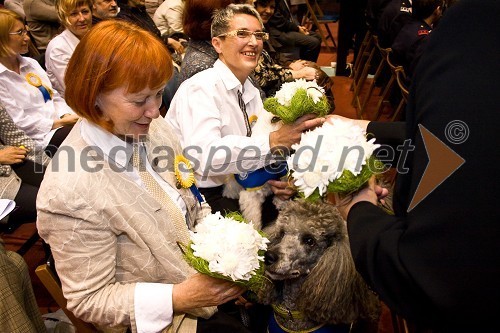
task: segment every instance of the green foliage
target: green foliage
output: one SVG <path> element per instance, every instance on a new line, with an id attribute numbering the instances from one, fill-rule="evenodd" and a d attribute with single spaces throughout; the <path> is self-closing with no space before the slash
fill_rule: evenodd
<path id="1" fill-rule="evenodd" d="M 364 187 L 372 175 L 382 173 L 385 169 L 383 163 L 378 160 L 372 155 L 367 161 L 367 162 L 362 168 L 360 173 L 356 176 L 348 170 L 344 170 L 341 176 L 327 186 L 327 193 L 336 193 L 343 196 L 352 194 Z M 315 190 L 306 200 L 312 202 L 316 202 L 322 198 L 317 187 Z M 300 197 L 304 198 L 303 193 L 298 193 Z"/>
<path id="2" fill-rule="evenodd" d="M 367 163 L 363 166 L 360 173 L 356 176 L 351 172 L 347 170 L 344 170 L 341 176 L 335 181 L 330 183 L 327 188 L 328 192 L 334 193 L 338 193 L 344 195 L 349 194 L 358 190 L 362 188 L 368 181 L 375 172 L 380 169 L 377 166 L 380 162 L 372 156 L 368 159 Z"/>
<path id="3" fill-rule="evenodd" d="M 230 218 L 236 221 L 240 222 L 247 223 L 244 218 L 240 212 L 229 212 L 225 214 L 225 218 Z"/>
<path id="4" fill-rule="evenodd" d="M 288 107 L 281 105 L 275 97 L 267 98 L 264 102 L 264 107 L 267 111 L 272 113 L 282 119 L 285 124 L 293 123 L 298 118 L 308 113 L 316 114 L 320 117 L 326 116 L 330 111 L 330 106 L 327 98 L 323 95 L 317 103 L 314 103 L 313 99 L 308 96 L 306 89 L 300 87 L 292 98 Z"/>

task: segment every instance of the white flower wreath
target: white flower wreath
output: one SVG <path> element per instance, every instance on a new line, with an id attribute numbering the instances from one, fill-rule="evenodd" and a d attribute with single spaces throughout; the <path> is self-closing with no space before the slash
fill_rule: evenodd
<path id="1" fill-rule="evenodd" d="M 186 260 L 193 268 L 199 272 L 215 277 L 233 281 L 253 291 L 258 291 L 264 282 L 264 253 L 267 248 L 269 241 L 262 233 L 255 230 L 251 222 L 247 224 L 240 215 L 232 213 L 225 217 L 218 212 L 205 217 L 201 222 L 197 224 L 194 231 L 190 231 L 191 241 L 189 245 L 183 248 Z"/>
<path id="2" fill-rule="evenodd" d="M 337 119 L 331 119 L 322 126 L 302 134 L 300 143 L 292 146 L 295 152 L 286 160 L 295 184 L 301 194 L 306 198 L 318 199 L 328 193 L 348 193 L 358 190 L 371 176 L 376 171 L 380 171 L 380 165 L 372 157 L 374 150 L 380 146 L 374 143 L 375 139 L 366 140 L 366 132 L 352 121 Z"/>

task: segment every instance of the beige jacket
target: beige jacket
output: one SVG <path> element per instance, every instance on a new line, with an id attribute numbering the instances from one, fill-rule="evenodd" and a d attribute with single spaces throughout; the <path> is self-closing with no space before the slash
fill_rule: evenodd
<path id="1" fill-rule="evenodd" d="M 134 308 L 134 290 L 136 282 L 179 283 L 195 272 L 185 262 L 178 247 L 174 225 L 165 210 L 149 193 L 131 180 L 122 172 L 118 172 L 80 137 L 80 123 L 77 123 L 60 148 L 47 170 L 39 192 L 37 204 L 38 214 L 37 228 L 41 237 L 50 244 L 69 309 L 78 317 L 99 327 L 131 327 L 132 332 L 136 332 Z M 165 121 L 161 118 L 151 122 L 150 139 L 147 144 L 148 160 L 161 177 L 175 188 L 175 177 L 172 171 L 158 172 L 158 167 L 164 168 L 167 159 L 170 167 L 173 171 L 173 158 L 165 159 L 165 150 L 154 153 L 154 147 L 165 146 L 173 148 L 177 155 L 181 150 L 178 141 Z M 194 222 L 211 211 L 206 203 L 201 207 L 188 189 L 179 189 L 180 193 L 187 206 L 189 221 Z M 195 332 L 197 323 L 183 314 L 176 314 L 174 321 L 167 331 L 180 332 Z M 84 155 L 94 156 L 88 166 L 101 170 L 91 173 L 81 165 L 79 158 Z M 208 318 L 214 313 L 215 308 L 204 308 L 191 314 Z"/>

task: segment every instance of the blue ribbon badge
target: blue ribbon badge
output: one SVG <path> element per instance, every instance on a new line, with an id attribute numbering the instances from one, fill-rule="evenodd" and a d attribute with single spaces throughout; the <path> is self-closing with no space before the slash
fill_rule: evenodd
<path id="1" fill-rule="evenodd" d="M 53 92 L 50 88 L 43 85 L 41 79 L 37 74 L 30 72 L 26 74 L 26 79 L 29 84 L 39 89 L 43 96 L 44 100 L 45 103 L 50 100 L 51 100 L 53 96 Z"/>

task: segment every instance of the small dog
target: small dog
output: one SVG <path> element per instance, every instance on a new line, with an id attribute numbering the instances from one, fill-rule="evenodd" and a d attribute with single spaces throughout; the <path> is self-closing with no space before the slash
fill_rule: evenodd
<path id="1" fill-rule="evenodd" d="M 260 188 L 246 189 L 238 183 L 233 175 L 229 175 L 224 186 L 223 195 L 225 197 L 233 199 L 239 199 L 240 210 L 244 218 L 248 221 L 252 221 L 256 230 L 260 230 L 262 227 L 262 205 L 266 199 L 266 197 L 272 194 L 271 186 L 265 182 Z M 252 135 L 268 134 L 279 129 L 283 123 L 281 120 L 271 113 L 264 110 L 255 122 L 252 128 Z M 280 207 L 282 202 L 279 198 L 275 197 L 272 202 L 278 207 Z"/>
<path id="2" fill-rule="evenodd" d="M 368 324 L 369 329 L 365 326 L 361 332 L 375 331 L 380 311 L 378 298 L 370 291 L 356 270 L 350 251 L 345 222 L 335 207 L 325 203 L 311 203 L 304 200 L 286 202 L 275 223 L 263 230 L 270 241 L 265 257 L 266 267 L 266 274 L 276 285 L 271 292 L 259 293 L 260 301 L 265 304 L 273 304 L 274 316 L 277 325 L 290 331 L 313 331 L 324 326 L 345 324 L 347 328 L 354 323 L 354 327 Z"/>

